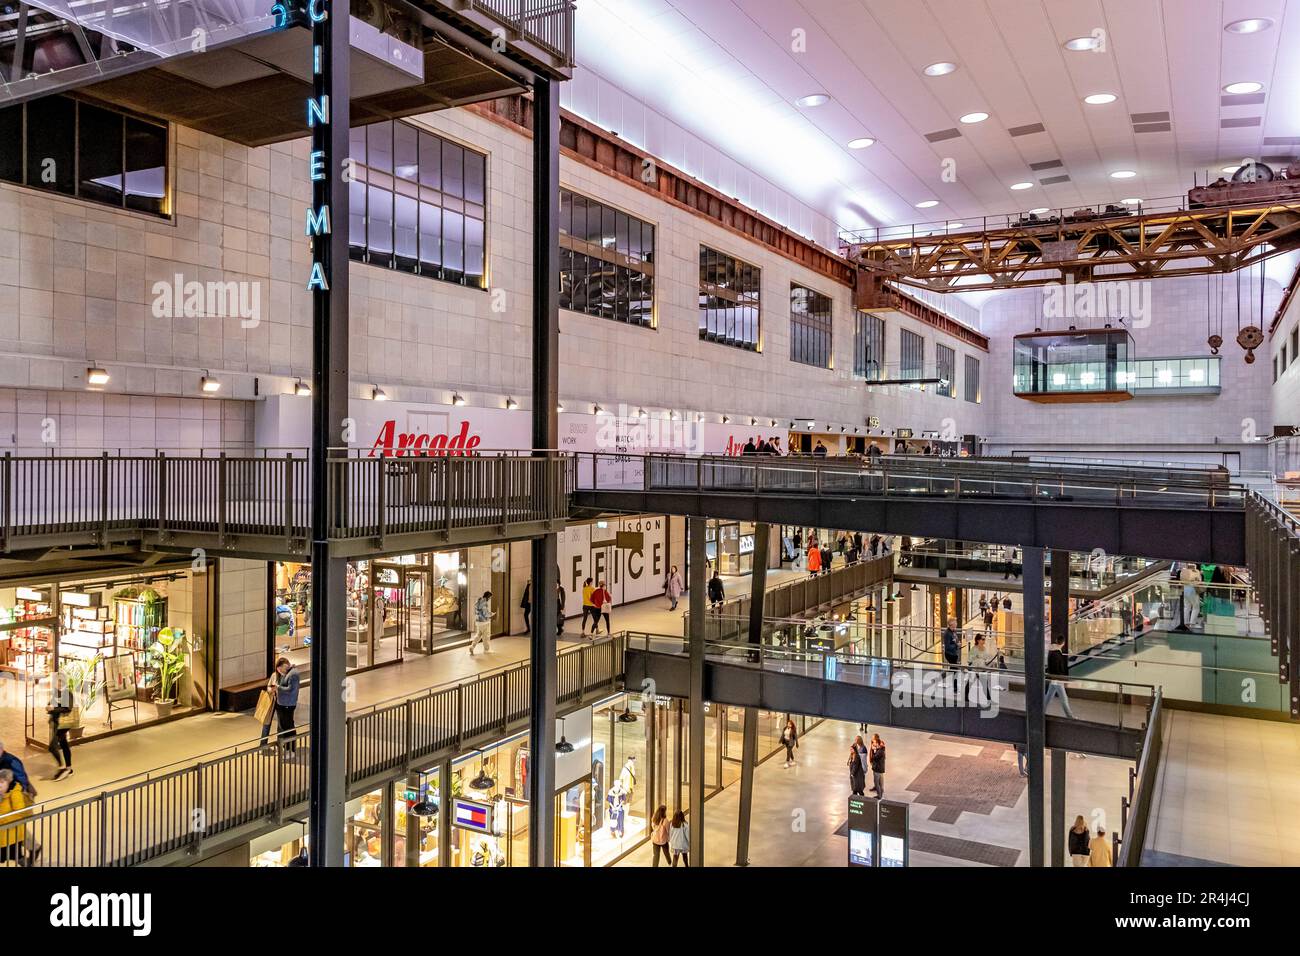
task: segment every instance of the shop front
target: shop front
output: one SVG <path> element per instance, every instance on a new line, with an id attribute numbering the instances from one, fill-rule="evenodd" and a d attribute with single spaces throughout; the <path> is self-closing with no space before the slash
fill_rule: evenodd
<path id="1" fill-rule="evenodd" d="M 63 719 L 71 743 L 114 734 L 207 709 L 212 696 L 206 623 L 211 575 L 192 572 L 188 562 L 182 567 L 143 574 L 125 571 L 88 579 L 42 581 L 0 589 L 0 676 L 6 692 L 0 695 L 0 739 L 24 739 L 44 749 L 50 736 L 46 707 L 60 698 L 73 708 Z"/>
<path id="2" fill-rule="evenodd" d="M 489 589 L 494 593 L 493 637 L 507 632 L 509 606 L 509 548 L 501 544 L 449 551 L 430 552 L 349 562 L 347 572 L 347 666 L 350 673 L 401 662 L 408 654 L 426 656 L 464 643 L 468 639 L 475 596 Z M 273 657 L 285 656 L 302 668 L 309 662 L 311 638 L 311 567 L 306 564 L 280 562 L 273 565 L 275 606 L 272 640 Z"/>
<path id="3" fill-rule="evenodd" d="M 755 523 L 710 519 L 706 522 L 706 552 L 710 573 L 715 567 L 722 576 L 744 575 L 752 573 L 754 565 L 755 535 Z"/>
<path id="4" fill-rule="evenodd" d="M 614 607 L 662 595 L 669 566 L 670 521 L 663 515 L 633 515 L 588 522 L 570 523 L 560 535 L 558 547 L 561 585 L 566 589 L 565 613 L 570 617 L 581 615 L 583 583 L 590 577 L 594 584 L 604 581 L 613 598 Z"/>

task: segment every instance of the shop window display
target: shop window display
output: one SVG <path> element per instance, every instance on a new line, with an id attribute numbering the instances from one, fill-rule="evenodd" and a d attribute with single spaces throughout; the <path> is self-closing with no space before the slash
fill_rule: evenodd
<path id="1" fill-rule="evenodd" d="M 453 801 L 451 816 L 451 866 L 460 867 L 527 866 L 529 807 L 527 802 L 529 765 L 528 737 L 525 733 L 453 763 L 450 796 Z"/>
<path id="2" fill-rule="evenodd" d="M 425 773 L 412 774 L 403 785 L 396 785 L 394 808 L 394 844 L 393 861 L 395 866 L 420 867 L 435 867 L 439 865 L 439 844 L 440 772 L 436 769 Z"/>
<path id="3" fill-rule="evenodd" d="M 591 773 L 592 837 L 591 866 L 607 865 L 646 839 L 651 793 L 649 778 L 648 738 L 652 725 L 652 717 L 646 713 L 639 696 L 623 694 L 593 708 Z"/>
<path id="4" fill-rule="evenodd" d="M 383 805 L 383 790 L 377 790 L 347 804 L 346 811 L 344 854 L 345 867 L 378 867 L 382 865 L 383 853 L 382 819 Z"/>
<path id="5" fill-rule="evenodd" d="M 128 579 L 55 583 L 0 589 L 0 670 L 21 684 L 21 691 L 0 703 L 0 734 L 9 739 L 23 738 L 44 749 L 49 734 L 46 707 L 55 696 L 64 695 L 71 702 L 69 737 L 72 742 L 203 709 L 206 696 L 202 673 L 195 675 L 195 641 L 187 628 L 192 618 L 194 577 L 186 571 Z M 169 598 L 174 588 L 184 595 L 180 612 L 173 614 Z"/>

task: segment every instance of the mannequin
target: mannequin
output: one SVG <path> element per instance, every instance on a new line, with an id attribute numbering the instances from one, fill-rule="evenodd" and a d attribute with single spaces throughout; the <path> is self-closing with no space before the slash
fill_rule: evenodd
<path id="1" fill-rule="evenodd" d="M 619 780 L 627 799 L 630 800 L 635 790 L 637 778 L 637 773 L 636 760 L 635 756 L 629 756 L 626 761 L 620 773 Z"/>
<path id="2" fill-rule="evenodd" d="M 614 782 L 609 789 L 606 799 L 610 831 L 613 836 L 621 839 L 624 834 L 624 825 L 626 809 L 629 795 L 621 780 Z"/>

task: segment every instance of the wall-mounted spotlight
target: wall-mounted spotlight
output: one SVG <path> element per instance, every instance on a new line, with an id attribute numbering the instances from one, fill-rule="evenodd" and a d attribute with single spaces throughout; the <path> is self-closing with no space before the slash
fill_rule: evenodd
<path id="1" fill-rule="evenodd" d="M 88 384 L 94 386 L 103 386 L 109 381 L 110 377 L 109 373 L 105 369 L 97 367 L 89 367 L 86 372 Z"/>
<path id="2" fill-rule="evenodd" d="M 457 392 L 453 392 L 452 401 L 453 406 L 464 406 L 466 403 L 466 399 Z"/>
<path id="3" fill-rule="evenodd" d="M 643 419 L 648 418 L 648 412 L 643 408 L 638 409 L 638 417 Z"/>
<path id="4" fill-rule="evenodd" d="M 721 420 L 721 423 L 725 425 L 729 423 L 730 419 L 728 416 L 724 415 Z"/>
<path id="5" fill-rule="evenodd" d="M 299 379 L 295 385 L 294 394 L 301 397 L 309 397 L 312 393 L 311 386 Z"/>
<path id="6" fill-rule="evenodd" d="M 505 404 L 505 408 L 508 410 L 515 410 L 519 408 L 518 402 L 511 397 L 507 397 Z"/>
<path id="7" fill-rule="evenodd" d="M 593 404 L 592 409 L 593 409 L 592 414 L 597 416 L 603 412 L 603 408 L 598 404 Z"/>
<path id="8" fill-rule="evenodd" d="M 221 387 L 221 383 L 209 376 L 206 369 L 201 379 L 201 391 L 211 394 L 217 392 Z"/>
<path id="9" fill-rule="evenodd" d="M 388 401 L 389 398 L 385 391 L 377 385 L 373 387 L 371 398 L 375 401 Z"/>

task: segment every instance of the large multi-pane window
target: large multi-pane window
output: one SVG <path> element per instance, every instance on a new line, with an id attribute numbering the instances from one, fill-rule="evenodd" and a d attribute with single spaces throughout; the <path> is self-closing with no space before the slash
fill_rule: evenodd
<path id="1" fill-rule="evenodd" d="M 924 340 L 922 336 L 906 329 L 900 329 L 900 379 L 919 379 L 923 376 L 924 360 Z"/>
<path id="2" fill-rule="evenodd" d="M 169 216 L 168 187 L 168 126 L 60 95 L 54 95 L 0 110 L 0 179 L 81 199 L 160 216 Z"/>
<path id="3" fill-rule="evenodd" d="M 357 176 L 350 186 L 349 240 L 352 259 L 469 286 L 483 287 L 485 279 L 486 156 L 404 122 L 385 121 L 351 129 L 350 150 Z"/>
<path id="4" fill-rule="evenodd" d="M 792 361 L 824 368 L 832 367 L 832 307 L 830 297 L 810 289 L 792 283 L 791 297 L 790 357 Z"/>
<path id="5" fill-rule="evenodd" d="M 883 318 L 872 313 L 857 311 L 855 317 L 854 374 L 869 381 L 878 380 L 884 377 L 885 356 L 885 322 Z"/>
<path id="6" fill-rule="evenodd" d="M 954 349 L 936 342 L 936 371 L 939 381 L 936 387 L 936 393 L 941 396 L 955 397 L 955 376 L 956 366 Z"/>
<path id="7" fill-rule="evenodd" d="M 700 309 L 699 332 L 700 338 L 754 351 L 760 350 L 760 301 L 761 269 L 708 247 L 700 246 Z"/>
<path id="8" fill-rule="evenodd" d="M 976 356 L 966 355 L 965 360 L 964 393 L 965 401 L 973 403 L 981 403 L 980 380 L 980 361 Z"/>
<path id="9" fill-rule="evenodd" d="M 560 197 L 560 254 L 561 272 L 560 307 L 566 309 L 636 325 L 653 326 L 655 227 L 619 210 L 563 188 Z"/>

